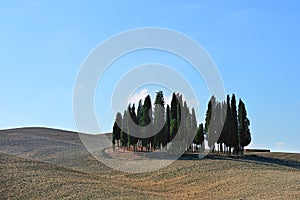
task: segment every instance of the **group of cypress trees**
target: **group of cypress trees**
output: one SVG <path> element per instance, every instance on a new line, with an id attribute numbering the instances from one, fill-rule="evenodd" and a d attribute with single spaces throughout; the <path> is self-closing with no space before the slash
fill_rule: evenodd
<path id="1" fill-rule="evenodd" d="M 207 138 L 209 148 L 214 151 L 215 147 L 215 143 L 217 143 L 219 147 L 218 150 L 223 153 L 232 153 L 232 149 L 235 154 L 244 152 L 244 147 L 251 143 L 251 135 L 249 127 L 251 123 L 247 117 L 247 113 L 244 102 L 240 98 L 237 110 L 235 94 L 233 94 L 231 100 L 229 95 L 227 95 L 226 102 L 218 102 L 214 96 L 212 96 L 209 102 L 206 114 L 205 125 L 205 131 Z"/>
<path id="2" fill-rule="evenodd" d="M 218 150 L 221 152 L 231 152 L 232 147 L 237 153 L 250 143 L 251 137 L 249 127 L 250 123 L 247 117 L 247 113 L 243 101 L 239 99 L 238 111 L 237 113 L 235 95 L 232 95 L 231 102 L 228 94 L 226 102 L 218 102 L 213 95 L 208 104 L 206 115 L 205 124 L 201 124 L 197 125 L 197 122 L 194 107 L 191 111 L 186 102 L 182 100 L 182 95 L 173 93 L 171 103 L 165 107 L 163 92 L 159 91 L 156 94 L 153 110 L 150 96 L 148 94 L 143 103 L 141 99 L 137 108 L 133 105 L 129 104 L 123 115 L 117 112 L 116 120 L 113 126 L 112 140 L 113 148 L 116 146 L 135 150 L 148 151 L 152 151 L 166 147 L 175 146 L 177 150 L 204 151 L 205 145 L 205 136 L 209 147 L 213 152 L 216 142 L 219 146 Z M 176 136 L 177 140 L 173 140 Z M 137 125 L 142 128 L 137 128 Z M 139 134 L 143 137 L 138 137 Z M 180 141 L 176 143 L 173 141 Z M 157 133 L 154 135 L 151 133 Z"/>

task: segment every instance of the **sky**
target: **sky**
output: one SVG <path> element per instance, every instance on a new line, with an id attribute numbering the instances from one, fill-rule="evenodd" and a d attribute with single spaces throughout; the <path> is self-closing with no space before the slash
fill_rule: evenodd
<path id="1" fill-rule="evenodd" d="M 245 102 L 251 124 L 252 141 L 250 148 L 265 148 L 277 151 L 299 152 L 300 126 L 299 120 L 300 102 L 300 50 L 299 1 L 182 1 L 20 1 L 1 1 L 0 10 L 0 129 L 33 126 L 44 126 L 72 130 L 76 130 L 72 108 L 74 84 L 82 64 L 96 46 L 112 36 L 128 30 L 144 27 L 160 27 L 177 31 L 193 39 L 206 50 L 215 63 L 222 78 L 226 93 L 234 94 Z M 195 90 L 197 99 L 186 99 L 191 107 L 198 105 L 197 117 L 199 122 L 203 121 L 209 94 L 202 77 L 197 77 L 189 63 L 170 53 L 154 50 L 145 50 L 131 53 L 116 60 L 105 73 L 99 82 L 95 96 L 95 110 L 104 132 L 110 132 L 116 112 L 112 112 L 110 99 L 116 83 L 127 72 L 144 63 L 161 63 L 169 66 L 180 73 L 191 85 Z M 153 102 L 156 90 L 163 90 L 167 102 L 172 92 L 163 86 L 154 84 L 138 87 L 128 98 L 136 102 L 138 98 L 150 94 Z"/>

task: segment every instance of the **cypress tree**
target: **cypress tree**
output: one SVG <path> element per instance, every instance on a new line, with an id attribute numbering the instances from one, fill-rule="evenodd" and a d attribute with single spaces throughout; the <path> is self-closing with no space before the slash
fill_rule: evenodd
<path id="1" fill-rule="evenodd" d="M 192 135 L 191 124 L 191 114 L 188 112 L 186 115 L 185 125 L 184 127 L 185 131 L 183 132 L 182 133 L 182 134 L 191 135 Z M 186 137 L 184 137 L 183 140 L 184 144 L 184 148 L 187 148 L 188 146 L 189 145 L 189 148 L 191 148 L 191 144 L 188 144 L 187 145 Z"/>
<path id="2" fill-rule="evenodd" d="M 176 94 L 178 100 L 177 103 L 177 118 L 178 130 L 177 134 L 180 142 L 179 143 L 177 147 L 180 149 L 178 149 L 179 151 L 177 152 L 181 152 L 187 146 L 186 143 L 186 137 L 185 139 L 184 135 L 185 118 L 181 115 L 184 115 L 183 104 L 182 95 L 178 93 L 177 92 L 177 96 Z"/>
<path id="3" fill-rule="evenodd" d="M 124 147 L 124 151 L 126 146 L 127 148 L 127 141 L 128 137 L 127 134 L 128 128 L 127 119 L 128 115 L 127 117 L 127 111 L 124 111 L 122 122 L 121 138 L 121 146 Z"/>
<path id="4" fill-rule="evenodd" d="M 217 102 L 216 106 L 215 110 L 216 108 L 215 114 L 216 112 L 215 117 L 215 129 L 214 140 L 213 138 L 214 142 L 215 143 L 219 144 L 218 152 L 219 150 L 220 152 L 220 139 L 222 128 L 222 112 L 221 103 L 219 102 Z"/>
<path id="5" fill-rule="evenodd" d="M 121 133 L 121 129 L 120 129 L 119 125 L 122 125 L 122 115 L 118 112 L 116 116 L 116 119 L 113 126 L 112 141 L 114 147 L 116 142 L 117 142 L 117 146 L 119 147 L 119 142 Z"/>
<path id="6" fill-rule="evenodd" d="M 233 93 L 231 100 L 231 124 L 231 129 L 230 133 L 232 142 L 232 145 L 235 149 L 235 153 L 238 153 L 239 149 L 239 145 L 238 128 L 237 111 L 235 95 Z"/>
<path id="7" fill-rule="evenodd" d="M 212 104 L 211 100 L 209 100 L 206 113 L 205 124 L 205 133 L 209 132 L 208 131 L 211 119 L 212 108 Z"/>
<path id="8" fill-rule="evenodd" d="M 199 127 L 197 127 L 195 135 L 193 142 L 193 144 L 197 145 L 196 146 L 196 150 L 198 150 L 197 146 L 198 148 L 198 145 L 200 145 L 199 139 L 200 133 L 199 134 L 200 124 Z"/>
<path id="9" fill-rule="evenodd" d="M 192 121 L 191 117 L 192 117 L 188 106 L 186 101 L 184 101 L 183 106 L 183 107 L 181 110 L 181 122 L 182 124 L 180 130 L 180 134 L 182 135 L 182 139 L 181 140 L 183 144 L 182 143 L 183 148 L 188 149 L 186 148 L 191 148 L 192 143 L 194 138 L 194 136 L 192 132 L 191 126 Z"/>
<path id="10" fill-rule="evenodd" d="M 142 119 L 143 111 L 143 107 L 142 100 L 139 100 L 139 104 L 137 110 L 137 116 L 139 125 L 142 125 Z"/>
<path id="11" fill-rule="evenodd" d="M 205 123 L 206 121 L 205 128 L 208 141 L 208 145 L 211 150 L 214 151 L 214 145 L 217 140 L 217 135 L 216 137 L 217 131 L 217 121 L 216 104 L 216 98 L 213 96 L 212 96 L 208 104 L 208 108 L 207 109 Z"/>
<path id="12" fill-rule="evenodd" d="M 188 102 L 184 101 L 181 115 L 182 118 L 182 122 L 184 127 L 183 128 L 183 132 L 186 133 L 188 132 L 186 125 L 189 123 L 186 123 L 187 118 L 188 118 L 190 113 L 189 110 L 188 105 L 187 107 L 187 103 Z"/>
<path id="13" fill-rule="evenodd" d="M 221 113 L 220 126 L 221 132 L 219 138 L 217 142 L 219 145 L 219 150 L 223 153 L 224 153 L 223 149 L 223 145 L 226 139 L 225 136 L 224 130 L 226 118 L 226 106 L 227 108 L 226 102 L 222 102 L 220 105 L 221 109 Z"/>
<path id="14" fill-rule="evenodd" d="M 154 143 L 153 147 L 156 148 L 160 148 L 161 144 L 164 143 L 165 138 L 163 138 L 164 136 L 164 127 L 163 129 L 164 121 L 164 112 L 165 114 L 164 106 L 165 102 L 164 101 L 163 93 L 164 92 L 160 91 L 156 93 L 156 97 L 154 105 L 155 105 L 154 110 L 154 129 L 157 133 L 154 137 Z M 163 128 L 160 128 L 161 127 Z"/>
<path id="15" fill-rule="evenodd" d="M 127 108 L 127 112 L 126 121 L 125 123 L 127 124 L 127 132 L 126 130 L 127 136 L 127 150 L 131 149 L 130 148 L 131 143 L 131 139 L 132 137 L 131 136 L 132 126 L 130 122 L 132 121 L 130 121 L 131 115 L 131 105 L 129 104 Z"/>
<path id="16" fill-rule="evenodd" d="M 171 102 L 171 106 L 170 121 L 170 140 L 174 140 L 173 139 L 177 133 L 178 131 L 177 113 L 177 101 L 178 101 L 176 96 L 175 93 L 173 93 Z"/>
<path id="17" fill-rule="evenodd" d="M 130 133 L 128 141 L 129 145 L 131 145 L 135 148 L 133 149 L 136 150 L 138 138 L 134 135 L 138 135 L 137 134 L 136 130 L 137 131 L 134 127 L 135 125 L 139 125 L 136 113 L 135 112 L 135 104 L 133 104 L 131 108 L 129 106 L 129 111 L 131 119 L 132 120 L 128 120 L 128 128 Z"/>
<path id="18" fill-rule="evenodd" d="M 142 118 L 143 114 L 143 106 L 142 101 L 140 98 L 137 110 L 137 118 L 138 124 L 139 126 L 143 126 L 143 122 Z M 141 144 L 142 144 L 142 139 L 140 138 L 136 138 L 138 139 L 138 143 Z M 143 133 L 138 133 L 141 134 Z M 142 130 L 141 128 L 140 130 Z M 142 146 L 141 147 L 142 149 Z"/>
<path id="19" fill-rule="evenodd" d="M 226 108 L 226 111 L 225 120 L 222 132 L 222 139 L 227 148 L 227 152 L 230 153 L 231 153 L 231 149 L 232 145 L 230 134 L 231 126 L 231 112 L 230 101 L 230 97 L 231 96 L 227 95 L 227 100 L 225 104 Z"/>
<path id="20" fill-rule="evenodd" d="M 197 128 L 195 137 L 194 142 L 197 146 L 198 148 L 198 146 L 202 149 L 204 150 L 204 128 L 202 123 L 198 125 L 200 126 Z"/>
<path id="21" fill-rule="evenodd" d="M 181 121 L 182 109 L 181 109 L 183 105 L 182 97 L 183 96 L 178 93 L 176 96 L 178 100 L 177 103 L 177 116 L 178 130 L 178 134 L 182 134 L 181 133 L 184 129 L 185 121 L 184 123 L 185 119 L 183 116 L 182 120 L 183 118 L 182 123 L 183 123 L 182 125 L 184 126 L 181 126 Z"/>
<path id="22" fill-rule="evenodd" d="M 251 140 L 251 135 L 249 127 L 250 126 L 250 122 L 248 118 L 247 117 L 247 112 L 245 106 L 245 105 L 241 99 L 239 101 L 238 109 L 238 113 L 239 131 L 239 139 L 240 145 L 242 149 L 241 148 L 241 153 L 242 155 L 244 151 L 244 147 L 250 144 Z"/>
<path id="23" fill-rule="evenodd" d="M 191 127 L 193 135 L 195 136 L 197 127 L 197 121 L 196 117 L 195 110 L 196 109 L 192 108 L 191 123 Z"/>
<path id="24" fill-rule="evenodd" d="M 152 110 L 151 99 L 149 95 L 145 98 L 143 106 L 142 124 L 143 126 L 147 126 L 142 129 L 143 131 L 143 136 L 146 137 L 142 139 L 142 145 L 148 149 L 149 151 L 150 149 L 150 144 L 153 137 L 149 137 L 149 136 L 152 132 Z"/>
<path id="25" fill-rule="evenodd" d="M 166 120 L 165 131 L 166 141 L 165 145 L 170 142 L 170 135 L 171 137 L 170 132 L 170 109 L 169 105 L 167 105 L 166 114 Z"/>
<path id="26" fill-rule="evenodd" d="M 199 139 L 199 144 L 200 144 L 202 149 L 204 150 L 205 149 L 204 136 L 204 128 L 202 122 L 199 126 L 199 137 L 198 135 Z"/>
<path id="27" fill-rule="evenodd" d="M 195 110 L 196 109 L 192 108 L 191 123 L 191 134 L 189 134 L 189 136 L 193 136 L 194 139 L 196 137 L 197 127 L 197 122 L 196 117 Z M 195 143 L 195 141 L 192 142 Z"/>

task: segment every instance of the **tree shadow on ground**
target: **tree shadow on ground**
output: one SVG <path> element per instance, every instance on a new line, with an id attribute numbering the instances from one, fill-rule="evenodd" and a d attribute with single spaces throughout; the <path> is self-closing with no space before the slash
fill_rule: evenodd
<path id="1" fill-rule="evenodd" d="M 211 153 L 206 155 L 203 155 L 203 158 L 199 158 L 199 154 L 197 153 L 186 153 L 182 155 L 177 154 L 179 155 L 170 154 L 166 152 L 144 152 L 140 151 L 136 152 L 133 152 L 138 158 L 140 155 L 140 159 L 159 159 L 166 160 L 164 159 L 179 160 L 199 160 L 203 159 L 216 160 L 226 160 L 238 162 L 250 163 L 270 166 L 271 165 L 278 165 L 282 166 L 289 167 L 300 170 L 300 162 L 295 160 L 281 159 L 277 158 L 273 158 L 254 154 L 241 156 L 233 155 L 217 154 Z M 109 159 L 113 159 L 113 157 L 105 151 L 102 151 L 104 157 Z"/>
<path id="2" fill-rule="evenodd" d="M 300 163 L 299 161 L 289 160 L 274 158 L 267 157 L 256 155 L 244 155 L 243 157 L 235 156 L 228 156 L 212 155 L 208 155 L 204 158 L 206 159 L 221 160 L 229 160 L 239 162 L 253 163 L 267 165 L 277 165 L 294 168 L 300 170 Z"/>

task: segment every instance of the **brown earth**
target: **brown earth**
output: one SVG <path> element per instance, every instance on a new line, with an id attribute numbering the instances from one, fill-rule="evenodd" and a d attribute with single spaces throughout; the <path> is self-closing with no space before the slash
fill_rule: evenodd
<path id="1" fill-rule="evenodd" d="M 1 174 L 0 183 L 0 199 L 121 199 L 232 199 L 300 199 L 300 154 L 282 153 L 258 153 L 246 154 L 243 158 L 218 155 L 209 155 L 204 159 L 186 158 L 175 161 L 170 165 L 157 171 L 149 173 L 133 174 L 120 172 L 110 168 L 98 161 L 86 151 L 79 138 L 77 133 L 59 130 L 43 128 L 23 128 L 19 129 L 5 130 L 0 131 L 0 170 Z M 111 157 L 120 156 L 130 159 L 140 159 L 138 155 L 131 152 L 114 152 L 108 149 L 106 153 Z"/>

